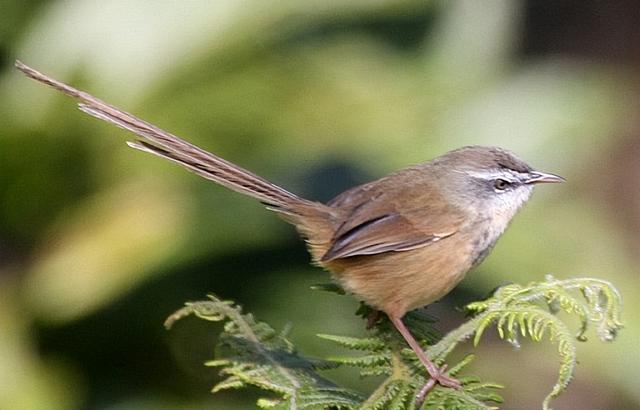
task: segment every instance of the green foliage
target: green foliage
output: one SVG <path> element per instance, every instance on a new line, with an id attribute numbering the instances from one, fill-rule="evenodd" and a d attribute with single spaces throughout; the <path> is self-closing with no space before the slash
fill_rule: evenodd
<path id="1" fill-rule="evenodd" d="M 277 397 L 259 399 L 257 405 L 262 408 L 285 409 L 322 409 L 327 408 L 354 409 L 363 398 L 358 394 L 337 386 L 320 376 L 318 370 L 335 367 L 333 363 L 327 361 L 306 358 L 298 355 L 293 344 L 288 339 L 289 326 L 281 332 L 277 332 L 267 324 L 255 320 L 252 314 L 243 314 L 241 308 L 228 301 L 223 301 L 213 296 L 209 296 L 210 300 L 190 303 L 169 317 L 164 325 L 168 328 L 178 319 L 191 314 L 206 320 L 219 322 L 226 321 L 218 343 L 218 351 L 222 359 L 207 362 L 206 365 L 221 368 L 221 372 L 226 378 L 212 388 L 214 393 L 224 390 L 253 386 L 268 392 L 275 393 Z"/>
<path id="2" fill-rule="evenodd" d="M 548 274 L 545 282 L 534 282 L 524 286 L 513 284 L 499 288 L 492 297 L 484 301 L 473 303 L 467 306 L 468 310 L 477 314 L 474 321 L 475 329 L 474 345 L 478 344 L 485 329 L 495 322 L 500 337 L 516 344 L 519 335 L 530 338 L 535 341 L 541 341 L 547 333 L 551 341 L 557 341 L 561 362 L 557 381 L 552 390 L 543 402 L 543 408 L 548 410 L 550 401 L 566 389 L 572 377 L 577 361 L 574 339 L 586 341 L 585 334 L 591 322 L 596 324 L 598 337 L 603 341 L 612 341 L 622 326 L 620 318 L 621 298 L 616 289 L 606 281 L 588 278 L 557 280 Z M 561 310 L 579 317 L 581 324 L 578 334 L 574 337 L 566 324 L 554 314 Z"/>
<path id="3" fill-rule="evenodd" d="M 322 360 L 299 355 L 288 337 L 289 327 L 278 333 L 264 322 L 256 321 L 251 314 L 245 314 L 233 303 L 210 296 L 210 300 L 190 303 L 169 317 L 165 326 L 170 327 L 175 321 L 189 314 L 211 321 L 226 321 L 216 351 L 221 358 L 206 364 L 220 368 L 225 379 L 213 388 L 213 392 L 254 386 L 274 396 L 257 400 L 260 408 L 289 409 L 391 409 L 403 410 L 436 409 L 487 410 L 503 401 L 495 390 L 503 387 L 498 384 L 482 381 L 476 377 L 460 374 L 474 358 L 470 353 L 446 372 L 462 381 L 462 388 L 458 390 L 436 386 L 421 404 L 415 398 L 427 382 L 426 373 L 417 358 L 385 319 L 375 322 L 370 336 L 361 338 L 321 334 L 322 339 L 358 353 L 351 356 Z M 490 299 L 469 304 L 466 309 L 474 315 L 468 321 L 442 337 L 433 328 L 433 319 L 420 310 L 410 312 L 405 318 L 405 322 L 433 360 L 441 365 L 457 345 L 473 337 L 475 346 L 479 343 L 485 330 L 494 323 L 501 338 L 517 345 L 519 337 L 528 337 L 534 341 L 541 341 L 546 336 L 558 345 L 560 367 L 556 384 L 543 402 L 543 408 L 548 410 L 550 401 L 567 389 L 577 362 L 575 340 L 586 341 L 585 334 L 591 324 L 595 324 L 598 337 L 604 341 L 612 341 L 622 326 L 620 319 L 621 299 L 615 288 L 607 282 L 589 278 L 557 280 L 549 275 L 544 282 L 534 282 L 524 286 L 513 284 L 499 288 Z M 320 375 L 320 371 L 339 366 L 357 367 L 362 377 L 384 376 L 382 383 L 367 396 L 332 383 Z M 576 337 L 556 314 L 561 311 L 578 316 L 580 327 Z M 331 285 L 322 285 L 315 288 L 342 293 L 341 289 Z M 358 314 L 368 317 L 372 311 L 363 305 Z"/>

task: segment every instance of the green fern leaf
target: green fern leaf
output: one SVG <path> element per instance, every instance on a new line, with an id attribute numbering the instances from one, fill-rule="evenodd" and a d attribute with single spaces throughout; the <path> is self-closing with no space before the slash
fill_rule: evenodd
<path id="1" fill-rule="evenodd" d="M 213 388 L 214 392 L 253 386 L 272 395 L 258 399 L 257 406 L 266 409 L 299 409 L 312 410 L 335 409 L 411 410 L 426 409 L 493 410 L 503 400 L 496 391 L 501 385 L 461 374 L 474 357 L 468 354 L 447 372 L 462 381 L 462 388 L 458 390 L 436 386 L 427 396 L 423 403 L 415 398 L 428 380 L 425 370 L 412 350 L 408 349 L 400 336 L 384 317 L 375 324 L 371 336 L 363 338 L 320 334 L 321 338 L 359 354 L 328 360 L 300 356 L 289 339 L 290 325 L 278 333 L 266 323 L 258 321 L 233 303 L 211 296 L 210 300 L 190 303 L 169 317 L 165 323 L 168 328 L 176 321 L 191 314 L 208 321 L 224 322 L 224 331 L 220 336 L 217 348 L 220 357 L 205 364 L 219 369 L 224 379 Z M 471 337 L 476 346 L 488 328 L 495 325 L 499 337 L 517 345 L 519 337 L 527 337 L 535 341 L 548 340 L 556 344 L 560 362 L 556 383 L 543 402 L 543 409 L 548 410 L 552 400 L 566 390 L 571 380 L 577 362 L 575 340 L 586 340 L 585 335 L 591 325 L 595 325 L 598 338 L 611 342 L 622 327 L 620 316 L 622 303 L 617 290 L 606 281 L 588 278 L 560 280 L 547 276 L 545 281 L 525 285 L 511 284 L 497 289 L 491 298 L 469 304 L 467 308 L 473 315 L 468 321 L 445 335 L 440 335 L 434 328 L 435 320 L 422 309 L 406 314 L 404 321 L 432 360 L 442 364 L 457 346 Z M 368 396 L 335 385 L 320 375 L 320 371 L 338 366 L 349 366 L 357 369 L 362 376 L 384 376 L 383 382 Z M 555 314 L 560 311 L 576 316 L 581 323 L 576 336 Z M 362 304 L 357 314 L 367 318 L 376 312 Z M 343 294 L 338 286 L 317 286 L 317 288 Z"/>
<path id="2" fill-rule="evenodd" d="M 317 374 L 317 369 L 335 366 L 331 362 L 303 357 L 298 355 L 293 345 L 286 337 L 289 332 L 287 328 L 279 333 L 265 323 L 256 321 L 252 314 L 243 314 L 241 308 L 228 301 L 223 301 L 211 295 L 210 300 L 190 303 L 171 316 L 165 324 L 169 327 L 177 320 L 191 314 L 203 319 L 213 321 L 225 321 L 224 330 L 219 339 L 217 350 L 226 354 L 223 358 L 207 362 L 209 366 L 221 367 L 220 373 L 226 378 L 213 388 L 213 392 L 252 386 L 280 396 L 276 398 L 260 398 L 257 403 L 258 407 L 276 409 L 280 408 L 295 409 L 356 409 L 364 398 L 357 393 L 337 386 Z"/>
<path id="3" fill-rule="evenodd" d="M 316 335 L 321 338 L 335 343 L 343 347 L 353 350 L 368 351 L 375 352 L 387 349 L 386 343 L 379 338 L 360 338 L 322 334 Z"/>
<path id="4" fill-rule="evenodd" d="M 532 282 L 526 286 L 508 285 L 498 289 L 490 299 L 470 304 L 466 308 L 476 314 L 475 321 L 470 321 L 468 327 L 457 332 L 468 334 L 470 325 L 475 327 L 474 345 L 478 344 L 484 331 L 495 322 L 499 337 L 513 341 L 517 338 L 518 329 L 522 337 L 529 337 L 534 341 L 541 341 L 547 333 L 550 341 L 557 342 L 560 359 L 560 366 L 556 383 L 543 402 L 543 409 L 549 409 L 551 400 L 559 395 L 569 386 L 577 361 L 574 337 L 564 323 L 553 314 L 559 310 L 578 316 L 581 323 L 577 336 L 578 340 L 583 340 L 589 324 L 596 321 L 598 335 L 602 341 L 611 341 L 622 326 L 619 318 L 621 302 L 620 296 L 613 286 L 605 281 L 589 278 L 579 279 L 557 280 L 548 274 L 545 282 Z"/>

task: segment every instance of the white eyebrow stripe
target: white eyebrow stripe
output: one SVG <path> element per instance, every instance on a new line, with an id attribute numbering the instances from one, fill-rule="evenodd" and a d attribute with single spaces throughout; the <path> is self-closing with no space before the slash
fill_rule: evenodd
<path id="1" fill-rule="evenodd" d="M 489 181 L 497 179 L 503 179 L 509 182 L 519 182 L 523 179 L 520 173 L 506 169 L 501 170 L 495 170 L 481 171 L 467 170 L 463 171 L 469 176 Z"/>

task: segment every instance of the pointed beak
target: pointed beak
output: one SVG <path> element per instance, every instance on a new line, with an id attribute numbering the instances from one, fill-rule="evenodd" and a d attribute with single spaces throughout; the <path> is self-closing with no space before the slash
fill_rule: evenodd
<path id="1" fill-rule="evenodd" d="M 558 183 L 566 181 L 563 177 L 554 174 L 535 171 L 529 172 L 529 176 L 524 183 L 530 184 L 547 183 Z"/>

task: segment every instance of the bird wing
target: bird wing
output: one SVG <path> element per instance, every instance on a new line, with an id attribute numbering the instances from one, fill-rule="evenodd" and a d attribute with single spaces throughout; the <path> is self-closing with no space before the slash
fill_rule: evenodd
<path id="1" fill-rule="evenodd" d="M 449 205 L 447 201 L 428 187 L 422 186 L 420 182 L 405 184 L 384 184 L 384 189 L 380 188 L 380 184 L 374 183 L 367 184 L 344 195 L 329 203 L 329 205 L 339 206 L 344 210 L 343 221 L 335 233 L 328 250 L 322 258 L 322 262 L 355 256 L 377 254 L 391 251 L 395 252 L 406 251 L 422 247 L 455 234 L 464 220 L 460 211 Z M 402 178 L 405 183 L 407 178 Z"/>

